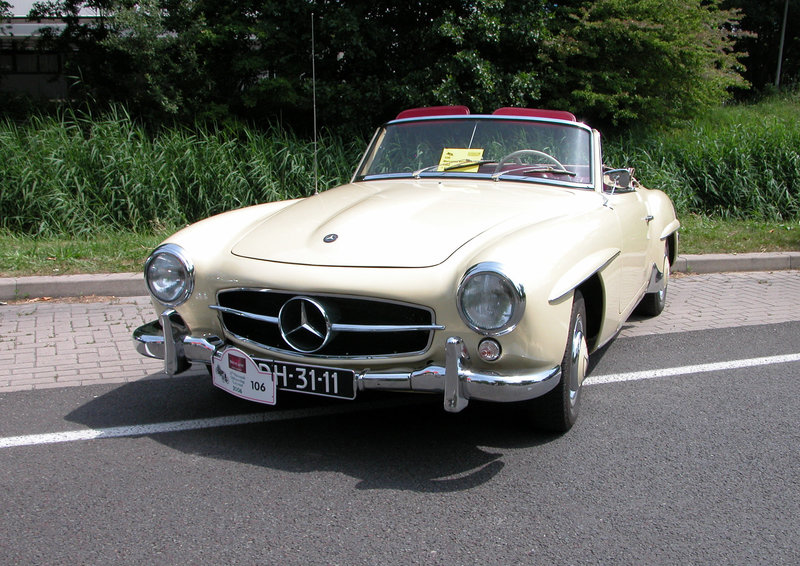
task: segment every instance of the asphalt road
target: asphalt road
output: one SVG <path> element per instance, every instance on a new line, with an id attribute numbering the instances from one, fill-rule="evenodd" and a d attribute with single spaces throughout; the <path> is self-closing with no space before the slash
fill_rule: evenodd
<path id="1" fill-rule="evenodd" d="M 458 415 L 443 413 L 439 397 L 382 395 L 339 404 L 286 393 L 277 408 L 265 409 L 224 395 L 199 376 L 0 394 L 0 474 L 3 478 L 0 514 L 0 564 L 23 564 L 795 564 L 799 563 L 800 471 L 798 417 L 800 413 L 800 321 L 777 324 L 619 338 L 595 357 L 578 425 L 563 436 L 543 435 L 529 429 L 524 411 L 510 406 L 474 404 Z"/>

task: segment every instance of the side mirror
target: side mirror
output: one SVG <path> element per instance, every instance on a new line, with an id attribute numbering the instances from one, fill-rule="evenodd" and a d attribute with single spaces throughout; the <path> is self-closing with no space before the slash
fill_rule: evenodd
<path id="1" fill-rule="evenodd" d="M 612 193 L 618 190 L 627 191 L 631 186 L 632 177 L 630 169 L 616 169 L 605 172 L 603 178 L 604 188 L 611 191 Z"/>

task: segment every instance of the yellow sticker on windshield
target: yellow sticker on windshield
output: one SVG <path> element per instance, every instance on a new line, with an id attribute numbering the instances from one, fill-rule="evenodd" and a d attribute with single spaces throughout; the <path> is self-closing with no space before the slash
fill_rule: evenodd
<path id="1" fill-rule="evenodd" d="M 443 171 L 447 170 L 461 172 L 478 172 L 479 165 L 474 162 L 481 161 L 485 149 L 479 148 L 445 148 L 444 147 L 437 171 Z M 463 167 L 458 166 L 463 163 Z"/>

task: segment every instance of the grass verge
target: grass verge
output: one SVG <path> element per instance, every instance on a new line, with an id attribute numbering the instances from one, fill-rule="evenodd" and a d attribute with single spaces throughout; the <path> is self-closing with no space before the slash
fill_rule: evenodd
<path id="1" fill-rule="evenodd" d="M 0 232 L 0 277 L 39 275 L 56 275 L 86 273 L 111 273 L 140 271 L 145 260 L 154 247 L 168 235 L 167 233 L 157 234 L 111 233 L 90 237 L 69 239 L 65 238 L 33 238 Z"/>
<path id="2" fill-rule="evenodd" d="M 56 238 L 31 238 L 0 232 L 0 277 L 36 275 L 55 275 L 85 273 L 107 273 L 140 271 L 145 260 L 152 249 L 170 233 L 166 231 L 156 234 L 112 233 L 91 237 L 70 239 Z M 750 220 L 718 219 L 686 214 L 682 219 L 680 254 L 736 253 L 782 251 L 800 251 L 800 222 L 774 222 Z"/>
<path id="3" fill-rule="evenodd" d="M 712 218 L 696 215 L 687 215 L 680 217 L 681 222 L 679 254 L 737 253 L 791 251 L 800 251 L 800 222 L 727 219 Z"/>

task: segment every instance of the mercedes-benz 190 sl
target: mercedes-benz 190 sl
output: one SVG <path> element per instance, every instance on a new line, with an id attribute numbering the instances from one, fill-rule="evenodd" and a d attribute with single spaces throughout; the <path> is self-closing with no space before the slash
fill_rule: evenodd
<path id="1" fill-rule="evenodd" d="M 177 232 L 152 252 L 145 265 L 145 279 L 159 318 L 135 331 L 133 340 L 141 354 L 164 359 L 167 374 L 178 374 L 197 362 L 208 367 L 215 386 L 239 397 L 272 406 L 289 391 L 352 400 L 367 390 L 440 393 L 446 411 L 461 412 L 471 400 L 516 403 L 543 429 L 566 432 L 576 421 L 590 353 L 611 341 L 634 310 L 656 316 L 664 307 L 671 265 L 675 258 L 679 224 L 671 200 L 662 192 L 641 187 L 628 169 L 607 170 L 603 164 L 600 134 L 567 112 L 504 107 L 491 114 L 472 114 L 463 106 L 408 109 L 377 130 L 350 182 L 307 198 L 257 205 L 213 216 Z"/>

